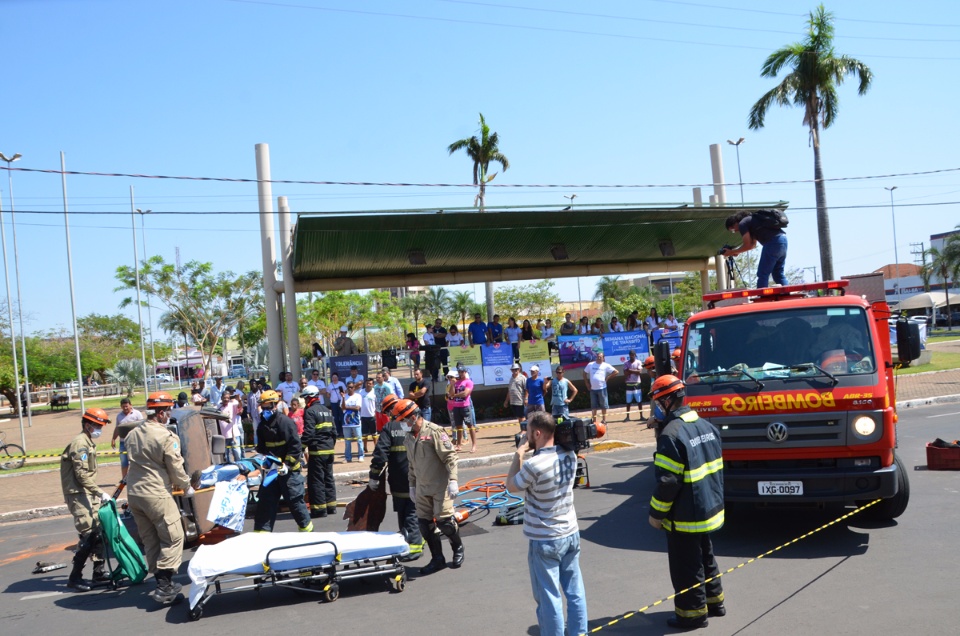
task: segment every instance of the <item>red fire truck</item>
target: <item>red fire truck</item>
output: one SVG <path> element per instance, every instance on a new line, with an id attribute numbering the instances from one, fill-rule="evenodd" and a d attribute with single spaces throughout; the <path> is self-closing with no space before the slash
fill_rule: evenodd
<path id="1" fill-rule="evenodd" d="M 882 298 L 874 302 L 847 291 L 848 280 L 752 290 L 723 291 L 703 296 L 709 308 L 690 317 L 685 328 L 682 371 L 687 387 L 686 403 L 716 424 L 722 435 L 726 501 L 768 504 L 883 501 L 868 510 L 877 518 L 892 519 L 905 512 L 909 497 L 908 475 L 897 453 L 895 387 L 889 326 L 890 310 Z M 898 345 L 901 359 L 908 343 Z"/>

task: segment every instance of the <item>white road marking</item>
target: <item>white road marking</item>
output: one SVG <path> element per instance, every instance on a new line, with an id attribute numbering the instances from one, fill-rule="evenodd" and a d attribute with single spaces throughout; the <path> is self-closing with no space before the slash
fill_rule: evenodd
<path id="1" fill-rule="evenodd" d="M 960 415 L 960 412 L 952 412 L 954 413 L 949 413 L 936 415 L 932 416 L 926 416 L 926 419 L 930 419 L 948 416 L 951 416 Z"/>
<path id="2" fill-rule="evenodd" d="M 61 595 L 65 594 L 66 592 L 58 591 L 51 592 L 41 593 L 25 596 L 19 599 L 22 601 L 38 599 Z"/>

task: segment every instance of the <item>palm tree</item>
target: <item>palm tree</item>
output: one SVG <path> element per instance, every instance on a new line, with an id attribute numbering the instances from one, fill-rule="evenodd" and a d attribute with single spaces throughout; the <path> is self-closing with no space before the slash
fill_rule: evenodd
<path id="1" fill-rule="evenodd" d="M 133 388 L 144 383 L 142 361 L 130 359 L 124 359 L 118 361 L 113 368 L 107 371 L 107 376 L 110 381 L 126 387 L 127 393 L 127 397 L 133 397 Z"/>
<path id="2" fill-rule="evenodd" d="M 808 127 L 814 154 L 815 187 L 821 266 L 824 280 L 832 280 L 834 276 L 829 222 L 820 153 L 820 130 L 831 126 L 838 113 L 837 87 L 848 76 L 856 76 L 859 81 L 858 93 L 863 96 L 869 88 L 873 77 L 872 71 L 863 62 L 845 55 L 836 56 L 833 47 L 834 32 L 833 17 L 821 4 L 809 17 L 809 32 L 803 41 L 791 44 L 774 51 L 763 64 L 760 76 L 775 78 L 786 65 L 793 69 L 778 85 L 763 95 L 751 108 L 748 121 L 750 129 L 762 129 L 767 111 L 774 104 L 781 106 L 797 105 L 804 108 L 803 124 Z"/>
<path id="3" fill-rule="evenodd" d="M 467 291 L 455 291 L 451 298 L 449 307 L 450 311 L 459 316 L 462 322 L 464 331 L 466 331 L 466 318 L 474 304 L 472 293 Z"/>
<path id="4" fill-rule="evenodd" d="M 444 318 L 450 310 L 450 292 L 443 287 L 429 287 L 426 292 L 425 297 L 427 300 L 427 310 L 431 313 L 440 318 Z"/>
<path id="5" fill-rule="evenodd" d="M 486 184 L 493 180 L 497 173 L 488 176 L 488 169 L 491 162 L 499 163 L 505 172 L 509 167 L 509 161 L 499 150 L 499 138 L 496 132 L 490 133 L 490 129 L 485 122 L 484 116 L 480 112 L 480 139 L 475 135 L 471 137 L 458 140 L 447 146 L 450 155 L 460 150 L 465 150 L 468 156 L 473 161 L 473 184 L 479 186 L 479 192 L 475 200 L 475 205 L 482 214 L 485 208 L 485 190 Z M 487 320 L 492 321 L 494 310 L 494 298 L 493 285 L 490 281 L 485 283 Z"/>
<path id="6" fill-rule="evenodd" d="M 421 294 L 410 294 L 401 299 L 400 304 L 401 312 L 412 317 L 414 326 L 413 328 L 415 333 L 418 332 L 421 316 L 428 310 L 428 296 Z"/>
<path id="7" fill-rule="evenodd" d="M 620 300 L 627 294 L 619 282 L 621 276 L 602 276 L 596 284 L 595 292 L 593 296 L 593 300 L 601 300 L 602 304 L 602 308 L 605 312 L 610 309 L 610 300 Z"/>
<path id="8" fill-rule="evenodd" d="M 949 240 L 942 249 L 932 247 L 925 251 L 925 257 L 929 257 L 930 261 L 925 263 L 921 270 L 921 275 L 926 285 L 931 278 L 936 277 L 942 281 L 946 304 L 943 309 L 947 316 L 948 330 L 952 330 L 949 293 L 951 277 L 955 284 L 960 278 L 960 240 Z"/>

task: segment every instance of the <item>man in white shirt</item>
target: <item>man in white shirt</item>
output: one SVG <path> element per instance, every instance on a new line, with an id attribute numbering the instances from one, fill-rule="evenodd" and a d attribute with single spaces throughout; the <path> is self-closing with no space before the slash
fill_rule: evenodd
<path id="1" fill-rule="evenodd" d="M 597 360 L 587 364 L 584 371 L 584 376 L 589 381 L 591 399 L 592 419 L 596 421 L 597 409 L 601 409 L 601 421 L 605 424 L 606 411 L 609 407 L 608 403 L 607 384 L 608 380 L 619 373 L 612 365 L 605 362 L 605 357 L 602 352 L 597 354 Z"/>
<path id="2" fill-rule="evenodd" d="M 277 385 L 276 389 L 281 393 L 282 400 L 288 405 L 291 403 L 292 398 L 299 395 L 300 389 L 299 385 L 293 381 L 292 373 L 286 372 L 284 376 L 284 381 Z"/>
<path id="3" fill-rule="evenodd" d="M 203 404 L 208 404 L 214 407 L 218 407 L 221 403 L 222 394 L 225 388 L 222 382 L 222 377 L 217 375 L 214 379 L 214 384 L 206 386 L 201 392 L 202 397 L 206 400 Z"/>
<path id="4" fill-rule="evenodd" d="M 324 404 L 324 397 L 327 393 L 326 384 L 320 377 L 320 371 L 314 368 L 311 373 L 311 377 L 308 381 L 308 385 L 315 386 L 320 392 L 318 396 L 317 401 L 320 405 Z"/>
<path id="5" fill-rule="evenodd" d="M 357 393 L 359 393 L 361 387 L 365 384 L 365 379 L 363 375 L 359 373 L 358 367 L 354 365 L 350 367 L 350 373 L 348 377 L 343 382 L 353 382 L 356 388 Z"/>

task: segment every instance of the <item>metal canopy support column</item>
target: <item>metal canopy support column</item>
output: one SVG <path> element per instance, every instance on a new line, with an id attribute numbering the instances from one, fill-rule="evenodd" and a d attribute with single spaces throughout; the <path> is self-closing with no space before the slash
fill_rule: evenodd
<path id="1" fill-rule="evenodd" d="M 709 277 L 709 270 L 705 268 L 700 270 L 702 295 L 706 295 L 710 292 Z M 707 309 L 705 301 L 702 305 L 702 309 Z"/>
<path id="2" fill-rule="evenodd" d="M 722 155 L 722 148 L 720 144 L 711 144 L 709 148 L 714 186 L 714 195 L 711 195 L 710 200 L 711 205 L 725 206 L 726 202 L 725 188 Z M 719 257 L 715 259 L 718 287 L 720 291 L 729 287 L 725 261 Z"/>
<path id="3" fill-rule="evenodd" d="M 299 382 L 301 375 L 300 353 L 298 319 L 293 276 L 292 239 L 292 233 L 291 220 L 287 197 L 279 196 L 278 201 L 280 228 L 280 244 L 282 264 L 283 288 L 283 303 L 285 308 L 287 344 L 287 353 L 289 361 L 288 368 L 293 375 L 293 380 Z"/>
<path id="4" fill-rule="evenodd" d="M 282 327 L 277 310 L 278 297 L 275 287 L 277 281 L 276 270 L 276 254 L 270 164 L 268 144 L 255 144 L 256 166 L 257 170 L 261 243 L 265 312 L 266 316 L 269 365 L 269 378 L 272 383 L 284 366 L 282 348 Z"/>

